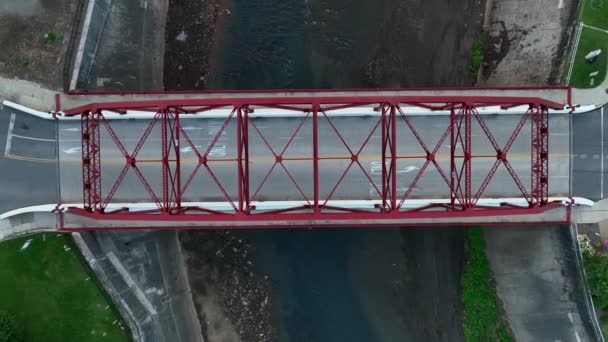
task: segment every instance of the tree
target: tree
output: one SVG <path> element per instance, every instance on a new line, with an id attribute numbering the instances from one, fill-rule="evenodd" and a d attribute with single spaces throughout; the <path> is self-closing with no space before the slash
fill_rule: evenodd
<path id="1" fill-rule="evenodd" d="M 6 312 L 0 311 L 0 342 L 15 342 L 20 340 L 20 332 L 16 321 L 13 315 Z"/>

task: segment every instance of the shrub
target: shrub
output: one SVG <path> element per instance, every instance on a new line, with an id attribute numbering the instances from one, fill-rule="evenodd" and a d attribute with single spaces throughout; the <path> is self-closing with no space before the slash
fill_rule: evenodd
<path id="1" fill-rule="evenodd" d="M 20 332 L 16 321 L 13 315 L 6 312 L 0 312 L 0 342 L 15 342 L 20 340 Z"/>

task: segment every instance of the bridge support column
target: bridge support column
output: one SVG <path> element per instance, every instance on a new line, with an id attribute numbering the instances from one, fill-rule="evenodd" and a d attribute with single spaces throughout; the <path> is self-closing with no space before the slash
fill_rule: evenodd
<path id="1" fill-rule="evenodd" d="M 162 193 L 162 205 L 160 211 L 172 214 L 179 213 L 182 208 L 181 203 L 181 195 L 180 191 L 181 187 L 180 150 L 180 131 L 179 112 L 176 110 L 172 112 L 165 108 L 160 108 L 158 114 L 160 121 L 161 133 Z"/>
<path id="2" fill-rule="evenodd" d="M 451 138 L 450 155 L 451 205 L 459 205 L 465 210 L 474 206 L 472 190 L 471 169 L 471 161 L 472 157 L 471 148 L 472 118 L 474 109 L 475 108 L 465 103 L 457 112 L 454 107 L 451 108 L 450 119 Z M 457 146 L 460 146 L 462 150 L 462 155 L 457 155 Z"/>
<path id="3" fill-rule="evenodd" d="M 532 123 L 531 144 L 532 148 L 531 183 L 531 205 L 537 206 L 548 204 L 548 167 L 549 125 L 548 108 L 543 105 L 537 105 L 532 108 Z"/>
<path id="4" fill-rule="evenodd" d="M 236 109 L 237 118 L 236 116 L 237 134 L 237 158 L 238 168 L 237 173 L 238 181 L 238 212 L 249 212 L 250 208 L 249 172 L 249 149 L 248 126 L 248 119 L 249 109 L 245 107 L 240 107 Z"/>
<path id="5" fill-rule="evenodd" d="M 100 110 L 84 111 L 81 117 L 82 156 L 83 201 L 85 211 L 93 212 L 101 209 L 101 187 L 100 136 L 100 119 L 102 115 Z"/>
<path id="6" fill-rule="evenodd" d="M 386 211 L 392 211 L 397 210 L 397 181 L 396 177 L 397 159 L 397 147 L 396 143 L 397 135 L 397 129 L 396 125 L 397 115 L 397 110 L 396 105 L 382 106 L 381 122 L 382 130 L 381 136 L 382 140 L 382 209 Z"/>

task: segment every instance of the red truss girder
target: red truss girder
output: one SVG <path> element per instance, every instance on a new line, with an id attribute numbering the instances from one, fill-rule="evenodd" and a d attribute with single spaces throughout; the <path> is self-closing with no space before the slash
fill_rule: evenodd
<path id="1" fill-rule="evenodd" d="M 120 220 L 208 221 L 322 221 L 364 219 L 369 220 L 530 214 L 553 208 L 548 199 L 548 109 L 563 109 L 561 104 L 533 97 L 506 97 L 404 96 L 399 97 L 367 96 L 363 97 L 271 98 L 246 98 L 140 101 L 136 102 L 97 103 L 65 111 L 67 116 L 81 115 L 82 135 L 83 209 L 71 208 L 70 212 L 96 219 Z M 304 114 L 284 148 L 273 147 L 249 115 L 265 108 L 282 109 Z M 234 181 L 237 186 L 236 198 L 232 197 L 209 165 L 219 161 L 209 155 L 231 120 L 236 121 L 235 140 L 237 176 Z M 377 121 L 366 134 L 362 146 L 350 146 L 329 114 L 338 109 L 364 107 L 375 107 L 380 113 Z M 350 169 L 359 169 L 369 181 L 378 201 L 374 208 L 362 209 L 332 205 L 330 201 Z M 256 198 L 273 172 L 284 172 L 302 198 L 302 204 L 295 207 L 262 211 L 255 207 Z M 180 117 L 219 108 L 232 108 L 229 114 L 205 151 L 200 151 L 180 124 Z M 477 204 L 500 165 L 505 167 L 528 205 L 520 207 L 511 206 L 489 207 Z M 481 106 L 498 106 L 508 108 L 525 104 L 528 108 L 504 146 L 499 145 L 477 108 Z M 156 112 L 132 152 L 127 150 L 104 115 L 109 112 L 128 115 L 129 110 Z M 129 170 L 135 173 L 156 209 L 141 211 L 130 211 L 125 208 L 112 211 L 106 210 Z M 182 197 L 198 174 L 206 172 L 232 209 L 228 211 L 188 205 L 182 202 Z M 425 161 L 403 194 L 398 194 L 397 161 L 405 157 L 399 155 L 397 140 L 405 134 L 411 134 L 425 154 L 409 158 L 418 158 Z M 438 141 L 431 147 L 414 126 L 404 107 L 450 111 L 448 124 Z M 157 194 L 150 185 L 160 180 L 146 178 L 139 168 L 138 154 L 156 125 L 160 125 L 161 154 L 161 192 Z M 410 199 L 423 175 L 431 168 L 437 171 L 449 194 L 448 202 L 431 203 L 414 209 L 403 206 Z M 102 194 L 101 180 L 102 168 L 100 132 L 103 126 L 125 160 L 122 170 L 106 195 Z M 531 128 L 531 185 L 526 187 L 508 159 L 508 151 L 527 122 Z M 271 168 L 257 187 L 250 187 L 250 134 L 258 135 L 274 158 Z M 381 134 L 381 184 L 377 184 L 359 161 L 360 155 L 378 129 Z M 321 157 L 319 149 L 319 120 L 322 116 L 349 154 L 341 157 Z M 350 162 L 327 196 L 322 198 L 320 188 L 320 162 L 324 160 L 345 160 Z M 312 121 L 312 155 L 305 158 L 290 158 L 284 154 L 306 121 Z M 298 183 L 284 162 L 290 160 L 309 161 L 312 165 L 312 197 L 308 198 L 303 185 Z M 478 123 L 495 152 L 494 156 L 474 155 L 471 136 L 473 122 Z M 472 159 L 492 157 L 496 160 L 477 190 L 472 187 Z M 183 183 L 179 148 L 188 145 L 199 159 L 195 168 Z M 435 156 L 448 138 L 450 143 L 449 170 L 439 164 Z"/>

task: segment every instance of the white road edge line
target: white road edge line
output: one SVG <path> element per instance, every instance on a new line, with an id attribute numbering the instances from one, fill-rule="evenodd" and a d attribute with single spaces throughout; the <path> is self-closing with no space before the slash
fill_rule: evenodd
<path id="1" fill-rule="evenodd" d="M 577 342 L 581 342 L 580 336 L 579 335 L 577 331 L 576 332 L 576 328 L 574 331 Z"/>
<path id="2" fill-rule="evenodd" d="M 71 207 L 78 208 L 83 208 L 83 203 L 62 203 L 58 209 L 56 204 L 50 204 L 30 206 L 15 209 L 4 213 L 0 213 L 0 220 L 26 213 L 39 212 L 53 212 L 56 210 L 64 211 Z M 304 201 L 253 201 L 251 204 L 256 206 L 256 210 L 273 210 L 299 207 L 308 203 Z M 330 200 L 327 205 L 344 207 L 355 209 L 370 209 L 381 203 L 381 200 Z M 134 212 L 159 208 L 155 203 L 109 203 L 107 209 L 108 210 L 127 208 Z M 521 198 L 481 198 L 478 203 L 479 205 L 498 206 L 502 203 L 508 203 L 516 205 L 528 205 L 527 199 Z M 191 207 L 198 206 L 220 211 L 229 211 L 234 210 L 230 202 L 183 202 L 182 205 Z M 592 207 L 596 202 L 580 197 L 549 197 L 549 201 L 561 201 L 563 206 L 570 203 L 574 200 L 575 205 Z M 405 208 L 415 208 L 427 205 L 431 203 L 449 203 L 451 199 L 421 199 L 419 200 L 406 200 L 404 203 Z"/>
<path id="3" fill-rule="evenodd" d="M 55 142 L 55 140 L 53 139 L 38 138 L 25 136 L 14 134 L 12 134 L 12 137 L 15 137 L 25 139 L 38 141 Z"/>
<path id="4" fill-rule="evenodd" d="M 601 171 L 600 176 L 601 182 L 600 187 L 601 185 L 600 194 L 600 199 L 604 199 L 604 146 L 603 142 L 604 138 L 604 107 L 602 106 L 600 111 L 601 117 L 601 135 L 600 133 L 601 139 L 600 143 L 601 145 Z"/>
<path id="5" fill-rule="evenodd" d="M 12 132 L 14 128 L 14 124 L 16 116 L 16 114 L 12 113 L 11 112 L 11 116 L 8 129 L 7 138 L 4 155 L 6 156 L 10 154 L 11 147 L 12 141 L 12 136 L 13 136 Z"/>
<path id="6" fill-rule="evenodd" d="M 10 101 L 4 100 L 2 103 L 6 106 L 13 108 L 46 120 L 75 121 L 80 121 L 80 116 L 65 116 L 60 111 L 57 118 L 53 117 L 50 112 L 37 111 Z M 373 107 L 361 107 L 336 110 L 327 113 L 327 117 L 380 117 L 382 112 L 374 111 Z M 249 115 L 249 118 L 303 118 L 309 114 L 280 109 L 264 109 L 259 112 L 254 112 Z M 105 118 L 109 120 L 121 120 L 138 119 L 149 120 L 154 118 L 156 113 L 152 112 L 129 110 L 127 115 L 120 114 L 106 111 L 102 112 Z M 231 108 L 224 108 L 214 109 L 204 112 L 199 112 L 183 116 L 183 119 L 226 119 L 232 111 Z M 524 105 L 507 109 L 501 109 L 497 106 L 482 107 L 478 108 L 478 113 L 482 115 L 522 115 L 527 110 Z M 422 108 L 415 108 L 407 107 L 407 115 L 412 116 L 446 116 L 450 114 L 450 111 L 434 111 Z M 585 105 L 576 108 L 575 115 L 582 114 L 597 109 L 595 105 Z M 549 115 L 560 114 L 568 114 L 572 111 L 569 107 L 561 110 L 549 110 Z M 265 126 L 257 126 L 261 129 Z M 218 127 L 222 125 L 218 123 Z"/>
<path id="7" fill-rule="evenodd" d="M 76 60 L 74 66 L 72 77 L 69 90 L 75 89 L 77 80 L 79 74 L 80 68 L 82 61 L 85 43 L 88 36 L 88 32 L 90 24 L 95 1 L 91 0 L 88 4 L 87 11 L 85 19 L 77 52 Z"/>
<path id="8" fill-rule="evenodd" d="M 110 263 L 114 266 L 116 270 L 121 276 L 130 289 L 132 289 L 136 298 L 139 300 L 142 305 L 148 312 L 152 316 L 156 315 L 157 311 L 136 282 L 134 280 L 126 269 L 123 265 L 118 259 L 112 251 L 106 254 Z"/>

